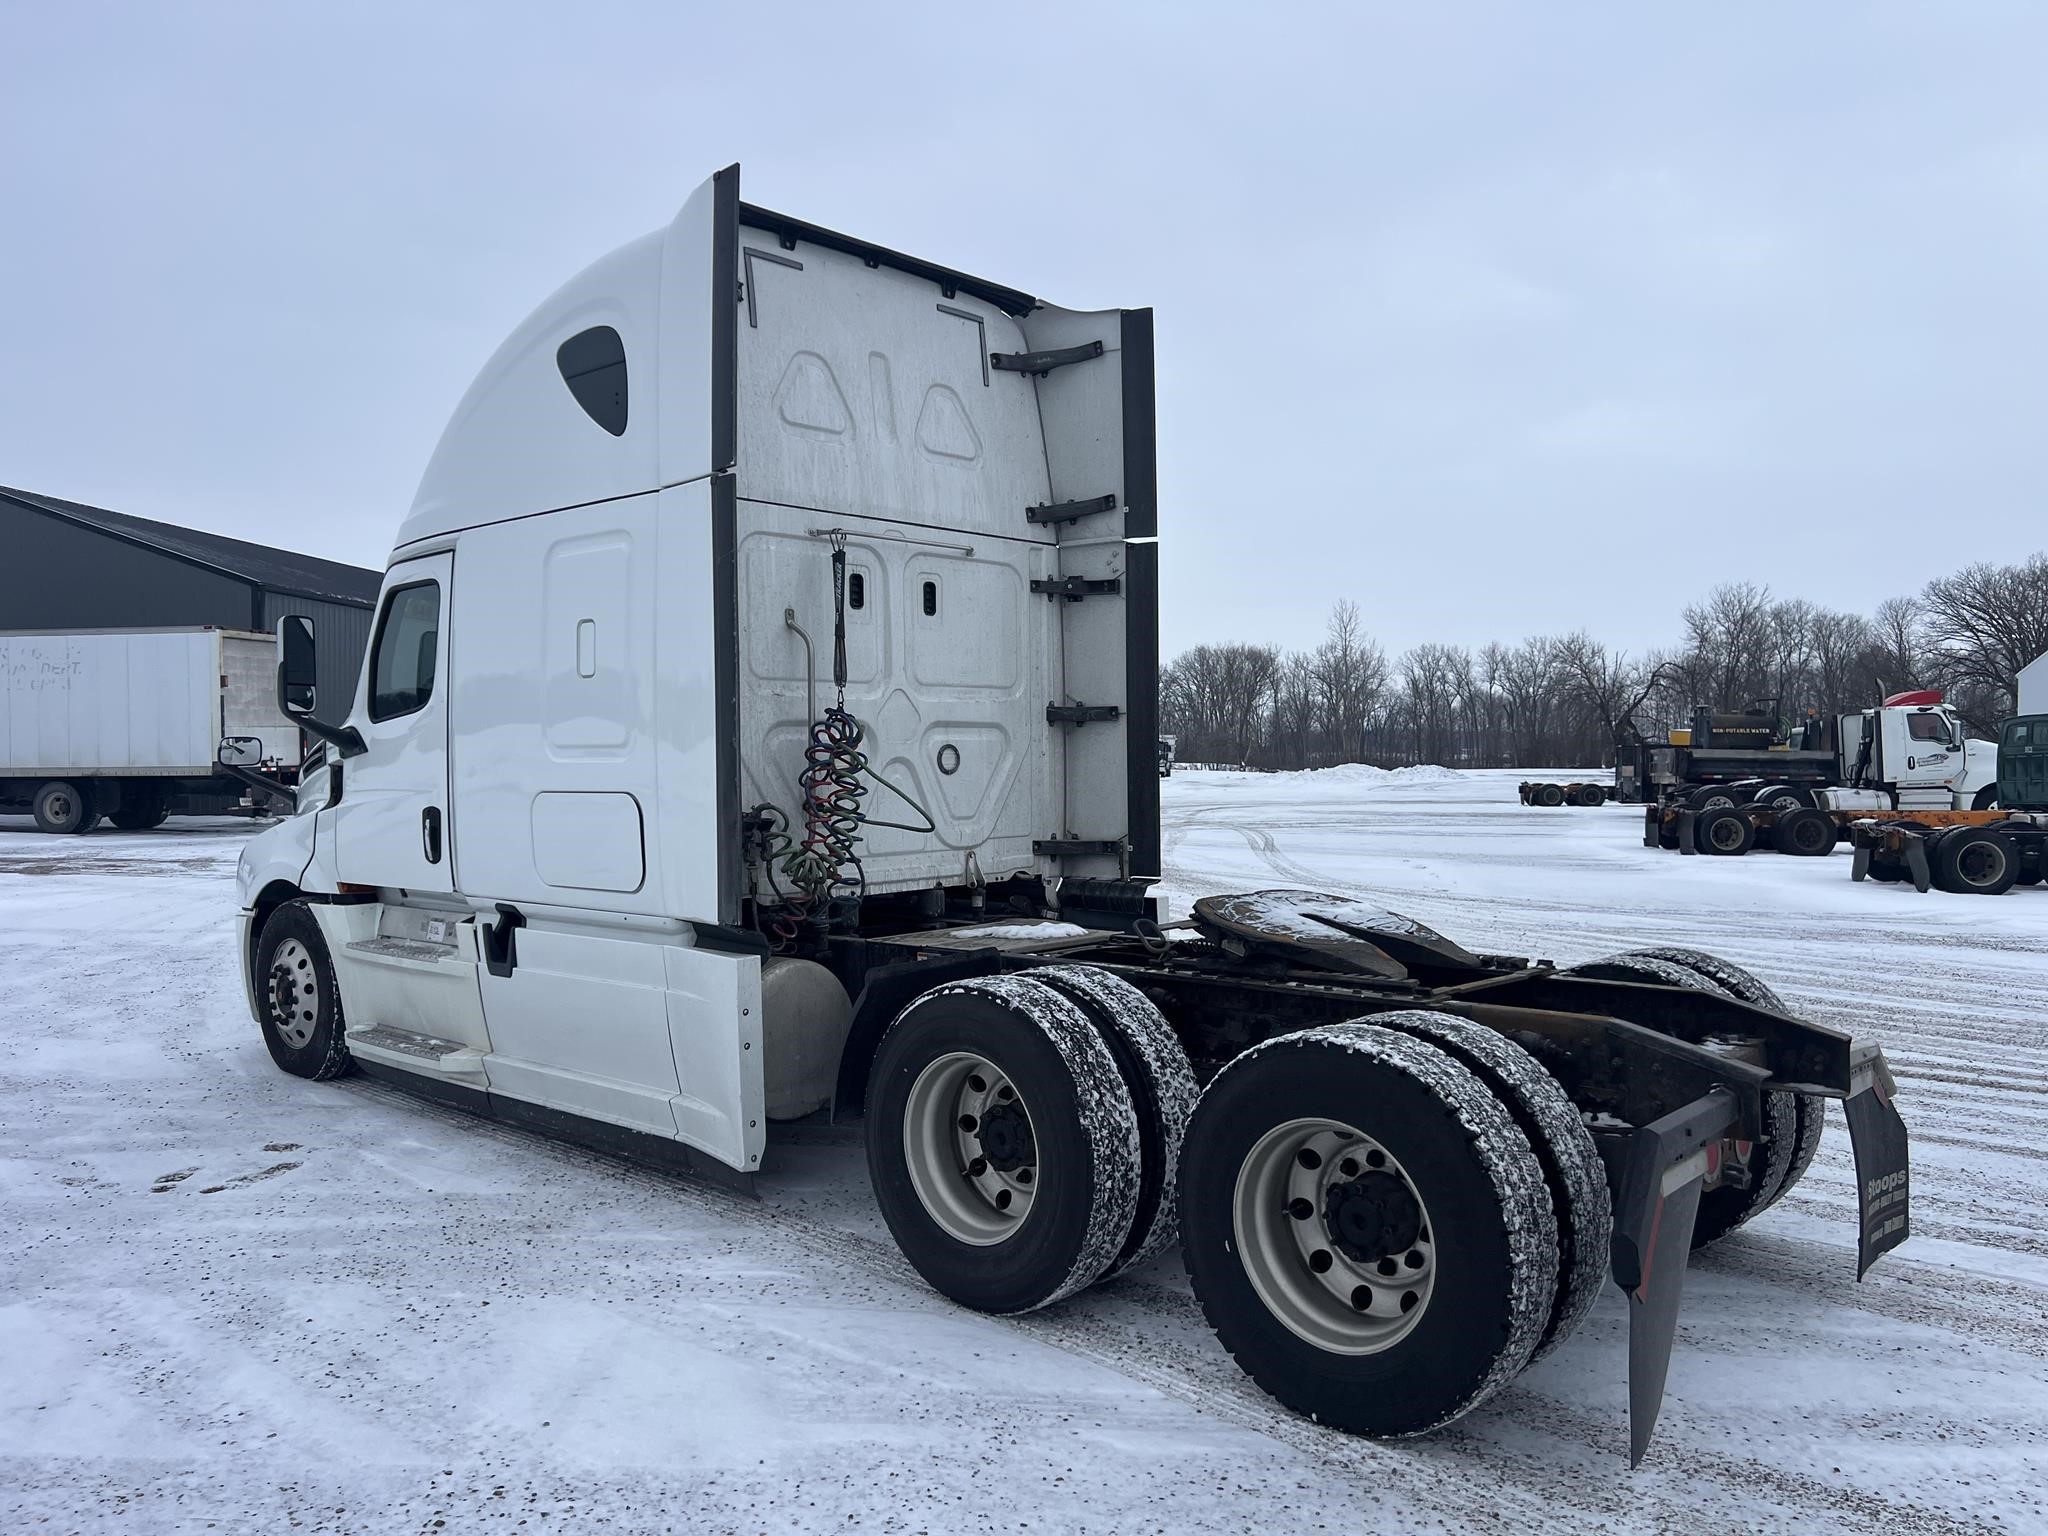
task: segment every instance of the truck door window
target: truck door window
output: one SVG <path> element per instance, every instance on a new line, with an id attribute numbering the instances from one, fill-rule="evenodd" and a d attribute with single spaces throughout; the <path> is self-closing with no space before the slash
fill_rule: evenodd
<path id="1" fill-rule="evenodd" d="M 383 721 L 419 710 L 430 700 L 434 682 L 440 601 L 439 584 L 429 581 L 396 588 L 389 594 L 374 647 L 369 715 L 372 721 Z"/>
<path id="2" fill-rule="evenodd" d="M 1949 734 L 1944 720 L 1937 713 L 1914 713 L 1908 718 L 1909 736 L 1916 741 L 1947 742 Z"/>

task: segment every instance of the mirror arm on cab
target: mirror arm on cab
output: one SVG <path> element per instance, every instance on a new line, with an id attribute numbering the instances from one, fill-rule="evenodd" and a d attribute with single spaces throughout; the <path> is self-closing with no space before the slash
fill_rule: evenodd
<path id="1" fill-rule="evenodd" d="M 289 702 L 285 670 L 280 666 L 277 677 L 277 705 L 279 712 L 296 725 L 333 746 L 344 759 L 366 752 L 366 744 L 356 728 L 347 725 L 335 726 L 316 719 L 308 712 L 293 708 Z"/>
<path id="2" fill-rule="evenodd" d="M 367 749 L 366 744 L 356 728 L 347 725 L 335 726 L 320 721 L 307 714 L 295 714 L 288 717 L 308 732 L 333 745 L 344 759 L 363 754 Z"/>

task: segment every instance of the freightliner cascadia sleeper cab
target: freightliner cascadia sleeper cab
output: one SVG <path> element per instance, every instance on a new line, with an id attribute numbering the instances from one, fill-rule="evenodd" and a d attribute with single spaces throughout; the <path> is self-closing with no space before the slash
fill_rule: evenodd
<path id="1" fill-rule="evenodd" d="M 489 360 L 448 424 L 395 545 L 355 698 L 317 698 L 306 621 L 280 626 L 279 701 L 330 749 L 297 817 L 251 841 L 240 864 L 241 955 L 253 1013 L 282 1068 L 315 1079 L 360 1069 L 471 1110 L 743 1182 L 772 1167 L 771 1122 L 822 1112 L 864 1117 L 875 1198 L 907 1259 L 942 1293 L 992 1314 L 1046 1306 L 1181 1246 L 1198 1298 L 1225 1343 L 1261 1385 L 1296 1408 L 1363 1434 L 1416 1433 L 1465 1412 L 1572 1333 L 1610 1272 L 1632 1295 L 1631 1409 L 1639 1455 L 1660 1403 L 1686 1250 L 1766 1210 L 1806 1169 L 1829 1097 L 1844 1100 L 1859 1162 L 1865 1266 L 1906 1235 L 1906 1145 L 1878 1052 L 1788 1013 L 1759 980 L 1696 951 L 1635 952 L 1572 970 L 1474 951 L 1357 897 L 1291 890 L 1202 897 L 1189 924 L 1158 924 L 1157 536 L 1151 312 L 1072 309 L 740 202 L 737 166 L 700 186 L 669 226 L 604 257 L 543 303 Z"/>

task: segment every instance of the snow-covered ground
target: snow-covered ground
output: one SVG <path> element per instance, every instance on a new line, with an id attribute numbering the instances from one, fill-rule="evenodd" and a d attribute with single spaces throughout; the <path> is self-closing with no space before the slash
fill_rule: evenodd
<path id="1" fill-rule="evenodd" d="M 1981 901 L 1850 882 L 1847 859 L 1688 859 L 1643 849 L 1633 808 L 1533 810 L 1515 803 L 1515 775 L 1341 770 L 1310 775 L 1179 774 L 1164 787 L 1173 897 L 1286 884 L 1368 896 L 1479 948 L 1576 960 L 1643 943 L 1696 943 L 1753 967 L 1816 1018 L 1885 1040 L 1915 1141 L 1915 1237 L 1857 1285 L 1848 1143 L 1839 1118 L 1800 1191 L 1694 1264 L 1659 1438 L 1641 1471 L 1626 1467 L 1625 1306 L 1611 1290 L 1575 1342 L 1445 1434 L 1378 1445 L 1318 1429 L 1263 1399 L 1205 1332 L 1173 1258 L 1029 1319 L 989 1320 L 938 1301 L 896 1256 L 869 1204 L 855 1130 L 806 1129 L 781 1143 L 757 1204 L 425 1106 L 358 1078 L 313 1085 L 276 1073 L 244 1011 L 230 949 L 237 825 L 174 822 L 161 832 L 55 839 L 0 821 L 0 1531 L 763 1530 L 1044 1531 L 2028 1531 L 2048 1528 L 2048 1236 L 2048 888 Z"/>

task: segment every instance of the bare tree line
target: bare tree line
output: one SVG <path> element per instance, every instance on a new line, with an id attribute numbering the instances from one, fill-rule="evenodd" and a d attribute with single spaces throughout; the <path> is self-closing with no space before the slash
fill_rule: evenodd
<path id="1" fill-rule="evenodd" d="M 1754 582 L 1725 583 L 1683 611 L 1683 638 L 1672 648 L 1633 657 L 1584 631 L 1480 648 L 1428 643 L 1390 659 L 1365 629 L 1358 605 L 1346 599 L 1333 607 L 1324 642 L 1307 652 L 1243 643 L 1197 645 L 1174 659 L 1161 674 L 1161 729 L 1175 735 L 1179 759 L 1295 769 L 1357 761 L 1387 766 L 1423 762 L 1465 766 L 1580 767 L 1611 762 L 1614 743 L 1688 724 L 1695 706 L 1732 710 L 1770 700 L 1785 721 L 1861 708 L 1907 688 L 1939 687 L 1980 734 L 2012 711 L 2015 673 L 2048 648 L 2048 552 L 2012 566 L 1978 563 L 1927 583 L 1918 595 L 1887 598 L 1868 617 L 1774 596 Z"/>

